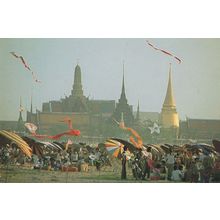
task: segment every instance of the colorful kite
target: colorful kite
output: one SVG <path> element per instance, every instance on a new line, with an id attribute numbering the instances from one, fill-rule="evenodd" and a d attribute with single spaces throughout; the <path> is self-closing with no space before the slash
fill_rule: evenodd
<path id="1" fill-rule="evenodd" d="M 18 55 L 14 52 L 10 52 L 15 58 L 20 59 L 25 68 L 29 70 L 30 71 L 35 82 L 40 83 L 41 83 L 41 81 L 37 79 L 36 75 L 35 74 L 31 69 L 23 57 L 23 56 Z"/>
<path id="2" fill-rule="evenodd" d="M 180 59 L 176 56 L 169 52 L 159 48 L 155 47 L 153 44 L 149 43 L 149 41 L 147 41 L 147 44 L 153 48 L 154 49 L 160 51 L 165 54 L 173 57 L 179 62 L 179 64 L 182 62 L 181 59 Z"/>
<path id="3" fill-rule="evenodd" d="M 72 128 L 72 120 L 70 118 L 66 118 L 62 121 L 60 122 L 66 122 L 68 125 L 69 130 L 59 134 L 53 136 L 50 138 L 56 140 L 65 135 L 66 136 L 80 136 L 80 132 L 81 133 L 79 130 L 75 129 Z"/>
<path id="4" fill-rule="evenodd" d="M 78 136 L 80 135 L 80 131 L 75 129 L 72 129 L 72 124 L 71 119 L 67 119 L 69 120 L 68 124 L 70 129 L 68 131 L 58 134 L 50 136 L 52 135 L 44 135 L 36 134 L 37 126 L 32 123 L 25 123 L 25 127 L 28 129 L 32 136 L 40 139 L 46 139 L 44 138 L 50 139 L 57 140 L 61 138 L 63 136 Z"/>
<path id="5" fill-rule="evenodd" d="M 134 146 L 139 149 L 141 149 L 143 147 L 143 143 L 142 139 L 138 133 L 133 129 L 129 127 L 125 127 L 124 121 L 123 120 L 123 116 L 121 122 L 117 122 L 114 118 L 114 121 L 118 124 L 121 129 L 129 131 L 132 135 L 129 138 L 129 139 Z M 136 137 L 137 141 L 135 139 Z"/>
<path id="6" fill-rule="evenodd" d="M 36 130 L 38 129 L 37 126 L 32 123 L 25 123 L 25 127 L 28 129 L 31 134 L 36 134 Z"/>

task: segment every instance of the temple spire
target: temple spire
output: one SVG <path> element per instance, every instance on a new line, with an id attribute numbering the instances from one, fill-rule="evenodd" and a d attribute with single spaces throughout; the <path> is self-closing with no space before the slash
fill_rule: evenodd
<path id="1" fill-rule="evenodd" d="M 19 132 L 23 132 L 24 130 L 24 124 L 22 116 L 22 111 L 23 113 L 24 109 L 22 105 L 21 97 L 20 96 L 20 100 L 19 113 L 19 118 L 17 124 L 17 129 Z"/>
<path id="2" fill-rule="evenodd" d="M 31 96 L 31 102 L 30 113 L 34 113 L 33 112 L 32 99 L 32 94 Z"/>
<path id="3" fill-rule="evenodd" d="M 114 116 L 112 117 L 118 121 L 120 121 L 122 118 L 123 115 L 123 120 L 127 127 L 128 126 L 132 126 L 134 122 L 134 118 L 133 113 L 132 106 L 129 105 L 125 94 L 125 90 L 124 73 L 124 61 L 123 63 L 123 71 L 122 88 L 120 98 L 117 103 L 116 106 L 115 110 L 112 116 Z"/>
<path id="4" fill-rule="evenodd" d="M 126 97 L 125 90 L 124 75 L 124 61 L 123 64 L 123 74 L 122 85 L 122 89 L 120 98 L 119 103 L 120 101 L 123 102 L 127 103 L 127 98 Z"/>
<path id="5" fill-rule="evenodd" d="M 136 119 L 137 123 L 140 119 L 140 115 L 139 106 L 139 101 L 138 99 L 138 104 L 137 108 Z"/>
<path id="6" fill-rule="evenodd" d="M 23 121 L 22 116 L 22 112 L 23 110 L 21 98 L 20 96 L 20 100 L 19 113 L 19 117 L 18 121 Z"/>
<path id="7" fill-rule="evenodd" d="M 167 89 L 166 95 L 163 105 L 163 107 L 171 107 L 175 108 L 176 106 L 174 97 L 173 92 L 172 84 L 171 69 L 171 65 L 170 63 L 169 73 L 169 77 Z"/>
<path id="8" fill-rule="evenodd" d="M 74 77 L 74 82 L 72 92 L 72 96 L 78 97 L 82 97 L 83 96 L 83 92 L 81 80 L 81 69 L 79 65 L 77 64 L 75 68 Z"/>
<path id="9" fill-rule="evenodd" d="M 170 64 L 169 72 L 169 76 L 167 90 L 165 99 L 163 105 L 161 113 L 161 123 L 163 128 L 179 128 L 179 118 L 178 114 L 176 110 L 176 106 L 174 97 L 173 92 L 172 84 L 171 71 L 171 66 Z"/>

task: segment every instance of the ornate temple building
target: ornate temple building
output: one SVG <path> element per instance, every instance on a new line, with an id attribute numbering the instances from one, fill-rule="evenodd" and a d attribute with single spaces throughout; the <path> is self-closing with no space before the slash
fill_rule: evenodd
<path id="1" fill-rule="evenodd" d="M 42 111 L 37 111 L 34 115 L 32 112 L 32 107 L 30 112 L 27 112 L 27 122 L 32 122 L 38 125 L 40 132 L 47 133 L 48 131 L 56 133 L 57 132 L 62 131 L 67 127 L 63 121 L 67 117 L 71 119 L 73 123 L 73 127 L 81 130 L 82 135 L 91 135 L 100 134 L 100 130 L 104 121 L 111 116 L 115 108 L 115 100 L 90 100 L 84 96 L 82 84 L 81 79 L 81 67 L 77 64 L 75 68 L 74 81 L 71 93 L 67 98 L 67 96 L 63 99 L 56 101 L 50 101 L 42 104 Z"/>
<path id="2" fill-rule="evenodd" d="M 74 80 L 70 95 L 58 100 L 49 101 L 42 104 L 42 111 L 38 110 L 33 114 L 32 101 L 31 102 L 30 111 L 27 111 L 27 117 L 25 121 L 35 123 L 38 127 L 37 132 L 41 134 L 55 134 L 67 130 L 68 126 L 64 122 L 64 118 L 71 118 L 73 123 L 73 128 L 81 130 L 82 137 L 97 137 L 118 136 L 120 131 L 113 119 L 119 122 L 123 120 L 126 126 L 133 127 L 144 136 L 146 133 L 146 128 L 148 121 L 157 122 L 162 126 L 160 136 L 162 140 L 186 140 L 186 142 L 191 139 L 209 141 L 214 138 L 220 139 L 220 120 L 196 119 L 187 118 L 186 120 L 180 122 L 176 107 L 176 106 L 172 84 L 171 67 L 170 68 L 166 94 L 162 108 L 161 113 L 155 112 L 141 112 L 139 103 L 134 117 L 132 106 L 128 104 L 128 102 L 125 91 L 124 68 L 123 66 L 123 70 L 122 87 L 120 97 L 117 104 L 115 100 L 91 100 L 85 96 L 83 90 L 81 69 L 79 65 L 76 65 L 74 73 Z M 22 117 L 23 109 L 20 101 L 19 117 L 17 121 L 0 121 L 0 129 L 11 130 L 20 133 L 24 132 L 24 121 Z M 141 133 L 143 129 L 143 134 Z"/>

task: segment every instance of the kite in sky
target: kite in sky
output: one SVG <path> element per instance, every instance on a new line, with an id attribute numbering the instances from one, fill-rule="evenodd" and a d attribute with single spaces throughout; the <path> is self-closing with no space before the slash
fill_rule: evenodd
<path id="1" fill-rule="evenodd" d="M 147 44 L 154 49 L 160 51 L 165 54 L 175 58 L 178 62 L 180 64 L 182 62 L 181 59 L 169 52 L 159 48 L 156 47 L 152 44 L 148 42 L 150 41 L 147 41 Z"/>
<path id="2" fill-rule="evenodd" d="M 14 52 L 10 52 L 15 58 L 20 59 L 24 67 L 30 71 L 35 82 L 40 83 L 41 83 L 41 81 L 37 79 L 36 75 L 31 69 L 23 57 L 23 56 L 18 55 Z"/>
<path id="3" fill-rule="evenodd" d="M 150 130 L 152 135 L 154 133 L 160 134 L 160 130 L 161 126 L 160 126 L 156 123 L 154 121 L 153 127 L 148 127 Z"/>
<path id="4" fill-rule="evenodd" d="M 63 133 L 52 136 L 52 140 L 53 139 L 57 140 L 58 139 L 64 135 L 71 136 L 80 136 L 80 131 L 72 128 L 72 120 L 70 118 L 66 118 L 62 121 L 60 122 L 66 122 L 68 124 L 69 130 L 64 132 Z"/>
<path id="5" fill-rule="evenodd" d="M 138 133 L 133 129 L 129 127 L 126 127 L 123 120 L 123 112 L 121 116 L 121 120 L 122 121 L 118 122 L 114 119 L 114 121 L 118 124 L 121 129 L 129 131 L 131 134 L 131 136 L 129 138 L 130 141 L 136 148 L 141 149 L 143 147 L 143 143 L 142 139 Z M 136 137 L 137 141 L 135 139 Z"/>
<path id="6" fill-rule="evenodd" d="M 69 130 L 59 134 L 53 135 L 41 135 L 36 133 L 37 127 L 37 126 L 32 123 L 25 123 L 25 127 L 28 129 L 32 136 L 40 139 L 50 139 L 57 140 L 61 138 L 63 136 L 78 136 L 80 135 L 80 131 L 75 129 L 72 129 L 72 123 L 71 119 L 66 120 L 62 121 L 65 122 L 67 121 L 69 126 Z"/>
<path id="7" fill-rule="evenodd" d="M 25 123 L 25 127 L 28 129 L 32 136 L 37 138 L 40 139 L 49 138 L 49 140 L 51 136 L 45 135 L 41 135 L 36 133 L 36 129 L 37 131 L 38 127 L 32 123 Z"/>

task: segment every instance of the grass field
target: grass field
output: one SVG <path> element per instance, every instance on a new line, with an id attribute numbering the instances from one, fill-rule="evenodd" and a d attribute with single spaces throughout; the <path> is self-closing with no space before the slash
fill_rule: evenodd
<path id="1" fill-rule="evenodd" d="M 0 166 L 0 182 L 3 183 L 124 183 L 129 182 L 127 183 L 135 182 L 133 183 L 140 182 L 152 182 L 150 181 L 136 181 L 133 177 L 130 169 L 127 170 L 127 180 L 121 180 L 121 172 L 120 167 L 116 168 L 110 167 L 103 167 L 100 171 L 96 171 L 95 167 L 90 167 L 89 172 L 68 172 L 56 171 L 38 170 L 34 170 L 29 167 L 4 166 L 3 166 Z"/>

